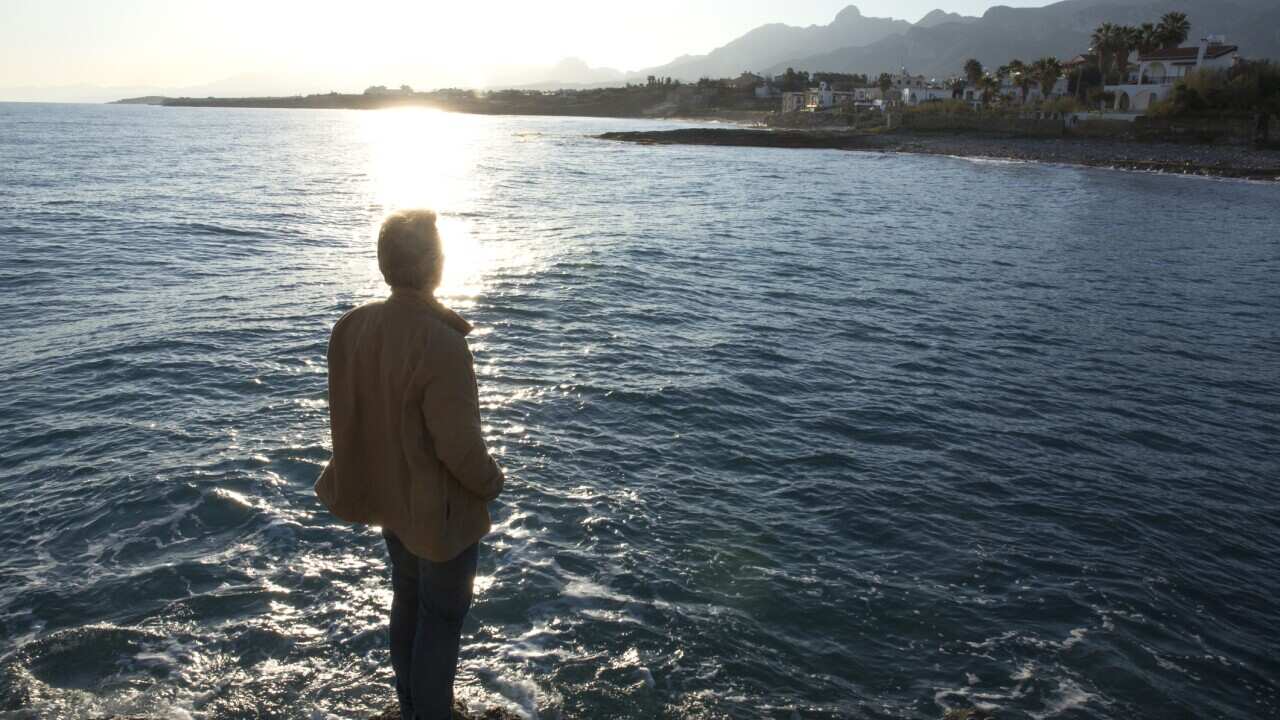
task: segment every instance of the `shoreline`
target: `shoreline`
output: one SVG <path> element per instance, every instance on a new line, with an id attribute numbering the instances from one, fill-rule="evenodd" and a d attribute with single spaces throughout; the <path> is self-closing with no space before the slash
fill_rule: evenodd
<path id="1" fill-rule="evenodd" d="M 376 95 L 332 94 L 283 97 L 202 98 L 150 96 L 117 100 L 104 104 L 117 105 L 146 105 L 171 108 L 284 109 L 307 110 L 377 110 L 407 108 L 419 108 L 473 115 L 581 117 L 667 120 L 685 118 L 747 124 L 760 124 L 773 110 L 748 104 L 740 107 L 701 107 L 669 102 L 655 96 L 651 89 L 638 87 L 625 89 L 618 88 L 568 96 L 496 93 L 480 96 L 460 91 L 436 91 L 403 95 Z"/>
<path id="2" fill-rule="evenodd" d="M 372 111 L 398 109 L 420 109 L 468 115 L 512 117 L 553 117 L 640 120 L 653 121 L 715 122 L 744 127 L 762 127 L 771 111 L 743 109 L 722 109 L 701 111 L 637 112 L 626 110 L 613 112 L 596 108 L 585 110 L 579 108 L 559 107 L 542 109 L 498 107 L 461 106 L 444 102 L 400 102 L 357 104 L 310 104 L 271 102 L 272 97 L 260 102 L 255 100 L 215 99 L 200 101 L 177 100 L 166 98 L 164 102 L 135 102 L 131 99 L 106 102 L 38 103 L 31 104 L 71 104 L 143 106 L 171 108 L 290 110 L 329 110 Z"/>
<path id="3" fill-rule="evenodd" d="M 595 136 L 600 139 L 654 145 L 706 145 L 800 149 L 833 149 L 1031 162 L 1168 174 L 1274 182 L 1280 181 L 1280 150 L 1254 149 L 1242 146 L 1193 144 L 1088 138 L 1031 138 L 975 134 L 896 131 L 887 133 L 863 133 L 823 130 L 773 130 L 708 128 L 666 131 L 611 132 Z"/>

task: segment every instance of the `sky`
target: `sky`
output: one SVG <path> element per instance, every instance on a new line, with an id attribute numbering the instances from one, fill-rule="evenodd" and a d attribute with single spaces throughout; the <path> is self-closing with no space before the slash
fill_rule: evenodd
<path id="1" fill-rule="evenodd" d="M 483 0 L 125 0 L 0 0 L 0 88 L 88 85 L 108 87 L 193 87 L 241 76 L 269 76 L 294 82 L 299 92 L 360 90 L 370 84 L 410 84 L 420 87 L 485 85 L 514 67 L 549 66 L 566 57 L 582 58 L 591 66 L 633 71 L 662 64 L 680 55 L 704 53 L 763 23 L 782 22 L 793 25 L 826 24 L 851 0 L 651 0 L 622 2 L 578 0 L 495 2 Z M 993 0 L 854 0 L 864 15 L 916 20 L 934 8 L 980 15 Z M 999 4 L 1028 6 L 1048 4 L 1049 0 L 1003 0 Z"/>

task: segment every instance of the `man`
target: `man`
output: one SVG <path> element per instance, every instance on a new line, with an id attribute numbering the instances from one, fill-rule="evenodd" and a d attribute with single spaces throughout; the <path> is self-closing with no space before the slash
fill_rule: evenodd
<path id="1" fill-rule="evenodd" d="M 445 720 L 450 717 L 462 622 L 470 607 L 480 539 L 491 529 L 487 503 L 500 495 L 505 477 L 487 450 L 481 428 L 473 361 L 465 337 L 471 325 L 434 299 L 444 262 L 434 211 L 416 210 L 395 212 L 384 221 L 378 236 L 378 263 L 391 292 L 389 299 L 366 304 L 347 313 L 334 327 L 329 344 L 329 403 L 334 454 L 314 487 L 319 497 L 337 517 L 352 522 L 381 526 L 390 556 L 393 590 L 390 625 L 392 666 L 403 720 Z"/>

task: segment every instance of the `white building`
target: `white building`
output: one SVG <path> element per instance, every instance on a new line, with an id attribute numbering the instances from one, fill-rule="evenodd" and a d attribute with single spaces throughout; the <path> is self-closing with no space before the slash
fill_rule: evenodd
<path id="1" fill-rule="evenodd" d="M 767 81 L 755 87 L 754 92 L 754 97 L 761 99 L 766 99 L 776 97 L 782 94 L 772 85 Z"/>
<path id="2" fill-rule="evenodd" d="M 1209 36 L 1202 39 L 1198 46 L 1160 49 L 1149 53 L 1139 53 L 1125 84 L 1106 86 L 1106 90 L 1116 95 L 1113 109 L 1123 112 L 1143 112 L 1154 102 L 1164 100 L 1171 96 L 1176 82 L 1190 74 L 1202 70 L 1228 70 L 1238 61 L 1238 46 L 1227 44 L 1223 36 Z"/>
<path id="3" fill-rule="evenodd" d="M 818 88 L 812 89 L 807 93 L 806 104 L 806 109 L 813 111 L 826 110 L 851 101 L 851 93 L 833 91 L 827 82 L 821 82 Z"/>
<path id="4" fill-rule="evenodd" d="M 1027 83 L 1026 94 L 1024 98 L 1022 86 L 1015 77 L 1001 77 L 999 86 L 996 92 L 999 98 L 1007 98 L 1022 104 L 1039 102 L 1045 98 L 1038 81 L 1031 80 Z M 966 85 L 962 93 L 962 99 L 976 108 L 982 106 L 983 90 Z M 1067 96 L 1069 89 L 1069 79 L 1065 72 L 1055 83 L 1049 94 L 1049 99 L 1053 99 Z"/>
<path id="5" fill-rule="evenodd" d="M 1021 85 L 1012 78 L 1006 78 L 1001 82 L 1000 93 L 1002 97 L 1011 97 L 1022 104 L 1038 102 L 1046 98 L 1038 81 L 1032 81 L 1028 83 L 1026 97 L 1023 97 Z M 1069 78 L 1063 76 L 1056 81 L 1048 96 L 1051 99 L 1067 96 L 1069 86 Z"/>
<path id="6" fill-rule="evenodd" d="M 822 82 L 818 87 L 802 92 L 791 92 L 783 93 L 782 112 L 810 111 L 817 112 L 840 107 L 863 105 L 870 106 L 882 96 L 879 88 L 858 88 L 848 91 L 838 91 L 831 89 L 828 83 Z"/>
<path id="7" fill-rule="evenodd" d="M 879 87 L 869 87 L 867 88 L 856 88 L 853 90 L 854 98 L 854 102 L 858 104 L 873 104 L 877 101 L 882 100 L 884 96 Z"/>
<path id="8" fill-rule="evenodd" d="M 807 92 L 784 92 L 782 95 L 782 112 L 796 112 L 805 109 Z"/>
<path id="9" fill-rule="evenodd" d="M 920 89 L 929 87 L 936 84 L 922 75 L 911 75 L 904 68 L 902 72 L 890 75 L 891 86 L 891 90 L 900 90 L 908 88 L 916 88 Z M 895 92 L 894 95 L 900 94 Z"/>
<path id="10" fill-rule="evenodd" d="M 914 106 L 927 102 L 950 100 L 953 96 L 952 90 L 944 87 L 930 86 L 932 87 L 905 87 L 900 91 L 903 105 Z"/>

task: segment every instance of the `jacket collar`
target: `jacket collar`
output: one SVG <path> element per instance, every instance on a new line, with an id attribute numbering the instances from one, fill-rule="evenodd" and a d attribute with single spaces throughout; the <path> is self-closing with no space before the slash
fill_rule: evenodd
<path id="1" fill-rule="evenodd" d="M 441 321 L 464 336 L 470 333 L 473 328 L 471 324 L 457 313 L 444 305 L 428 290 L 417 290 L 405 288 L 392 287 L 391 300 L 401 300 L 423 305 Z"/>

